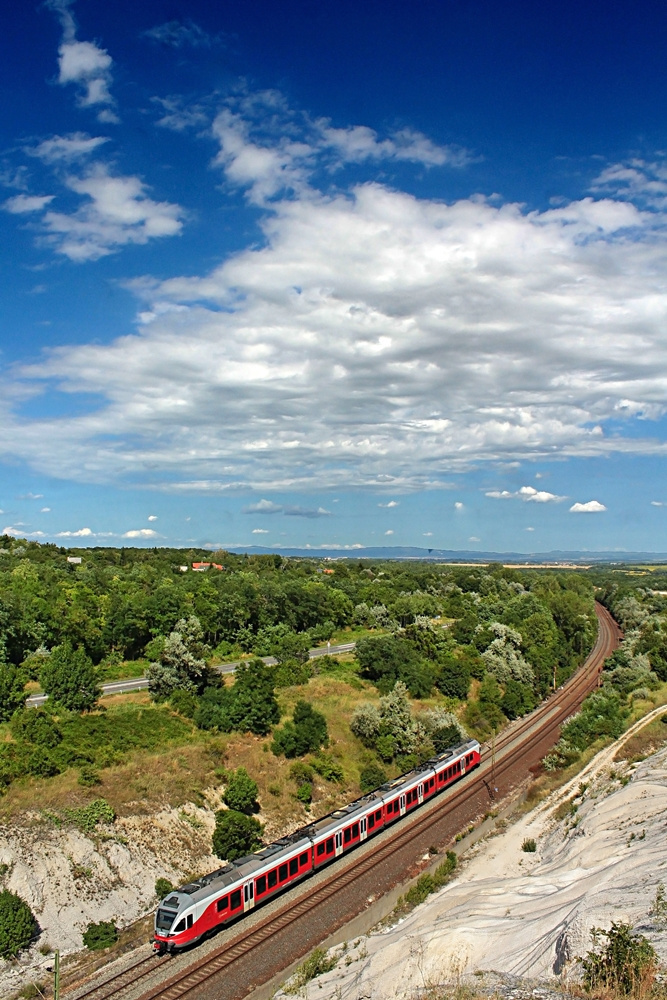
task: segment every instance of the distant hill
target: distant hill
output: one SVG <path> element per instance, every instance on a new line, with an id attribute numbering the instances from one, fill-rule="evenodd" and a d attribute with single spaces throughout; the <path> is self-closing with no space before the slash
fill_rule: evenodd
<path id="1" fill-rule="evenodd" d="M 391 546 L 336 548 L 304 548 L 248 546 L 223 546 L 227 551 L 242 554 L 278 554 L 290 557 L 338 559 L 418 560 L 469 563 L 507 562 L 527 564 L 570 564 L 613 563 L 617 564 L 638 563 L 667 563 L 667 553 L 610 551 L 582 551 L 556 550 L 530 553 L 469 550 L 453 550 L 407 546 Z"/>

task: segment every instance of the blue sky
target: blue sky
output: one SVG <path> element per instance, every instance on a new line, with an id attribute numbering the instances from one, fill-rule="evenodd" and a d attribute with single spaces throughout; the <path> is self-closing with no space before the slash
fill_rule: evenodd
<path id="1" fill-rule="evenodd" d="M 5 19 L 0 70 L 3 133 L 0 148 L 0 251 L 3 274 L 0 331 L 0 531 L 63 544 L 334 546 L 398 545 L 525 552 L 564 549 L 667 551 L 666 415 L 667 25 L 663 3 L 406 2 L 302 0 L 237 4 L 51 0 L 41 4 L 13 4 Z"/>

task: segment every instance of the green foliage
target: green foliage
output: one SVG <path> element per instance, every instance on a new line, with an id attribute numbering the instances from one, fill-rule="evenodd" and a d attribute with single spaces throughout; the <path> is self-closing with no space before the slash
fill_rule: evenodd
<path id="1" fill-rule="evenodd" d="M 300 994 L 304 987 L 316 977 L 332 970 L 337 965 L 337 958 L 333 956 L 327 957 L 327 953 L 324 949 L 317 947 L 311 954 L 297 969 L 294 974 L 283 987 L 284 992 L 291 994 Z"/>
<path id="2" fill-rule="evenodd" d="M 532 838 L 525 838 L 522 844 L 522 851 L 529 853 L 535 853 L 537 849 L 536 841 Z"/>
<path id="3" fill-rule="evenodd" d="M 432 689 L 436 673 L 435 668 L 423 659 L 413 644 L 405 639 L 390 635 L 384 635 L 361 640 L 356 645 L 356 656 L 361 668 L 361 675 L 373 681 L 382 692 L 387 693 L 394 688 L 397 681 L 402 681 L 414 697 L 426 697 Z"/>
<path id="4" fill-rule="evenodd" d="M 13 958 L 23 949 L 29 945 L 35 930 L 36 924 L 34 916 L 26 903 L 17 894 L 3 889 L 0 893 L 0 957 L 6 959 Z"/>
<path id="5" fill-rule="evenodd" d="M 194 715 L 194 723 L 201 729 L 216 729 L 221 732 L 239 731 L 267 735 L 280 718 L 280 711 L 275 696 L 274 685 L 275 681 L 273 669 L 269 667 L 261 660 L 256 659 L 238 666 L 233 686 L 209 685 L 204 691 Z"/>
<path id="6" fill-rule="evenodd" d="M 342 765 L 330 755 L 319 750 L 312 759 L 311 763 L 314 770 L 323 778 L 328 781 L 339 783 L 343 782 L 344 776 Z"/>
<path id="7" fill-rule="evenodd" d="M 26 681 L 26 675 L 16 666 L 0 661 L 0 722 L 8 721 L 17 710 L 23 708 L 27 695 L 24 689 Z"/>
<path id="8" fill-rule="evenodd" d="M 249 814 L 257 810 L 257 803 L 258 787 L 255 781 L 251 779 L 245 768 L 239 767 L 237 771 L 230 773 L 224 795 L 224 801 L 231 810 Z"/>
<path id="9" fill-rule="evenodd" d="M 471 677 L 470 667 L 467 662 L 451 654 L 446 654 L 439 660 L 440 668 L 436 683 L 439 690 L 446 696 L 463 700 L 467 698 Z"/>
<path id="10" fill-rule="evenodd" d="M 303 804 L 308 807 L 312 801 L 312 793 L 313 791 L 311 782 L 305 782 L 298 785 L 296 793 L 296 798 Z"/>
<path id="11" fill-rule="evenodd" d="M 64 820 L 76 826 L 85 833 L 92 833 L 97 825 L 101 823 L 109 824 L 113 823 L 116 817 L 113 809 L 105 800 L 100 798 L 93 801 L 85 806 L 77 808 L 70 808 L 62 810 L 61 814 Z"/>
<path id="12" fill-rule="evenodd" d="M 420 877 L 404 896 L 399 897 L 394 913 L 398 916 L 403 915 L 427 899 L 429 895 L 441 888 L 449 881 L 458 864 L 457 855 L 452 851 L 447 851 L 446 858 L 436 869 L 433 874 L 426 873 Z"/>
<path id="13" fill-rule="evenodd" d="M 306 784 L 312 784 L 315 772 L 312 766 L 302 761 L 297 760 L 292 763 L 289 772 L 290 778 L 299 786 Z"/>
<path id="14" fill-rule="evenodd" d="M 376 764 L 371 763 L 362 769 L 360 775 L 360 790 L 365 793 L 373 790 L 383 784 L 387 779 L 387 775 L 383 768 Z"/>
<path id="15" fill-rule="evenodd" d="M 287 687 L 306 684 L 313 675 L 314 669 L 311 661 L 307 660 L 299 660 L 292 658 L 286 658 L 276 666 L 274 673 L 275 683 L 277 687 Z"/>
<path id="16" fill-rule="evenodd" d="M 222 860 L 232 861 L 248 854 L 261 846 L 262 842 L 263 827 L 256 818 L 231 810 L 220 810 L 216 815 L 216 824 L 212 840 L 212 849 L 214 854 Z"/>
<path id="17" fill-rule="evenodd" d="M 508 719 L 514 719 L 524 715 L 535 708 L 535 698 L 531 687 L 514 680 L 508 680 L 505 686 L 505 690 L 500 705 L 502 712 L 506 715 Z"/>
<path id="18" fill-rule="evenodd" d="M 177 689 L 195 694 L 203 689 L 206 677 L 206 668 L 205 657 L 208 651 L 203 643 L 203 631 L 199 619 L 191 614 L 187 619 L 183 618 L 178 621 L 174 629 L 163 642 L 158 659 L 150 663 L 147 672 L 149 683 L 149 689 L 153 698 L 158 701 L 168 699 Z"/>
<path id="19" fill-rule="evenodd" d="M 90 950 L 101 950 L 110 947 L 116 943 L 118 939 L 118 931 L 112 921 L 101 921 L 101 922 L 89 924 L 83 935 L 83 944 Z"/>
<path id="20" fill-rule="evenodd" d="M 181 689 L 177 689 L 170 695 L 169 702 L 173 710 L 186 718 L 193 719 L 198 707 L 198 700 L 192 691 Z"/>
<path id="21" fill-rule="evenodd" d="M 600 990 L 610 991 L 617 995 L 639 997 L 646 993 L 654 981 L 658 963 L 657 954 L 648 940 L 642 935 L 633 934 L 631 925 L 613 922 L 609 931 L 594 929 L 591 934 L 595 947 L 581 960 L 584 986 L 588 992 Z"/>
<path id="22" fill-rule="evenodd" d="M 61 729 L 54 720 L 52 716 L 42 709 L 28 708 L 14 715 L 11 725 L 12 733 L 16 740 L 40 746 L 47 749 L 52 749 L 61 743 L 63 737 Z"/>
<path id="23" fill-rule="evenodd" d="M 289 758 L 303 755 L 308 752 L 317 750 L 328 742 L 328 731 L 325 717 L 305 701 L 298 701 L 295 707 L 292 721 L 287 721 L 282 728 L 275 732 L 271 748 L 275 755 L 283 755 Z"/>
<path id="24" fill-rule="evenodd" d="M 78 784 L 84 787 L 92 787 L 101 783 L 101 779 L 98 771 L 94 766 L 87 764 L 83 764 L 80 769 L 78 781 Z"/>
<path id="25" fill-rule="evenodd" d="M 161 877 L 155 880 L 155 894 L 158 900 L 162 900 L 173 892 L 175 888 L 171 881 L 163 877 Z"/>
<path id="26" fill-rule="evenodd" d="M 622 733 L 628 712 L 617 693 L 606 687 L 594 692 L 586 698 L 579 713 L 565 723 L 561 731 L 561 738 L 581 752 L 597 739 L 604 736 L 616 738 Z"/>
<path id="27" fill-rule="evenodd" d="M 90 658 L 82 647 L 74 649 L 69 641 L 55 647 L 43 665 L 40 675 L 40 681 L 44 690 L 56 705 L 61 705 L 70 711 L 79 712 L 90 711 L 96 704 L 101 692 L 96 671 Z"/>

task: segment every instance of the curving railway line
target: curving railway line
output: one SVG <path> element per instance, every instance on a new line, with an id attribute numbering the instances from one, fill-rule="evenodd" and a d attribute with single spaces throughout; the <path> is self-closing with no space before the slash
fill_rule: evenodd
<path id="1" fill-rule="evenodd" d="M 505 795 L 521 782 L 555 742 L 561 725 L 579 706 L 587 694 L 596 687 L 605 658 L 619 645 L 621 633 L 612 616 L 597 603 L 598 635 L 595 646 L 581 668 L 531 714 L 517 721 L 483 749 L 482 764 L 472 775 L 333 866 L 317 878 L 300 885 L 268 907 L 219 934 L 217 947 L 203 946 L 175 957 L 147 955 L 122 971 L 87 987 L 73 985 L 66 993 L 74 1000 L 104 1000 L 121 996 L 126 1000 L 176 1000 L 187 995 L 202 1000 L 237 1000 L 306 953 L 397 883 L 396 872 L 407 873 L 431 843 L 444 844 L 485 810 L 496 795 Z"/>

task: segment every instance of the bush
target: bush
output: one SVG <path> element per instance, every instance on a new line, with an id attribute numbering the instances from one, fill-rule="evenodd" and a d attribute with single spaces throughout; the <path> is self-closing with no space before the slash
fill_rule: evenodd
<path id="1" fill-rule="evenodd" d="M 296 792 L 296 798 L 307 807 L 309 806 L 312 801 L 312 793 L 313 791 L 311 782 L 304 782 L 299 785 Z"/>
<path id="2" fill-rule="evenodd" d="M 149 664 L 147 671 L 151 696 L 158 701 L 168 699 L 178 689 L 195 694 L 203 689 L 206 677 L 206 668 L 205 657 L 209 650 L 203 645 L 203 631 L 196 615 L 179 620 L 171 633 L 162 643 L 158 658 Z"/>
<path id="3" fill-rule="evenodd" d="M 171 694 L 169 701 L 172 709 L 187 718 L 193 719 L 198 707 L 198 701 L 195 695 L 190 691 L 178 689 Z"/>
<path id="4" fill-rule="evenodd" d="M 325 780 L 340 783 L 344 780 L 344 772 L 342 767 L 338 761 L 334 760 L 331 756 L 320 751 L 316 754 L 311 763 L 314 770 Z"/>
<path id="5" fill-rule="evenodd" d="M 634 935 L 629 924 L 612 922 L 610 930 L 593 929 L 591 934 L 594 945 L 598 945 L 602 938 L 606 938 L 606 944 L 599 950 L 590 950 L 582 961 L 584 987 L 589 992 L 596 990 L 612 991 L 625 996 L 639 997 L 647 993 L 654 982 L 658 963 L 656 952 L 648 940 L 642 935 Z"/>
<path id="6" fill-rule="evenodd" d="M 84 807 L 64 809 L 61 814 L 65 820 L 70 822 L 84 832 L 89 833 L 93 832 L 96 825 L 102 823 L 111 824 L 116 819 L 114 809 L 102 798 L 94 800 Z"/>
<path id="7" fill-rule="evenodd" d="M 523 841 L 521 850 L 528 853 L 535 853 L 537 848 L 535 839 L 528 838 Z"/>
<path id="8" fill-rule="evenodd" d="M 78 784 L 84 787 L 92 787 L 101 783 L 101 781 L 98 770 L 92 765 L 83 765 L 80 769 L 78 781 Z"/>
<path id="9" fill-rule="evenodd" d="M 373 790 L 383 784 L 387 779 L 387 775 L 383 768 L 373 763 L 363 768 L 360 775 L 360 788 L 363 793 L 368 792 Z"/>
<path id="10" fill-rule="evenodd" d="M 155 880 L 155 894 L 159 901 L 163 899 L 174 891 L 174 887 L 170 880 L 163 877 L 161 877 Z"/>
<path id="11" fill-rule="evenodd" d="M 35 918 L 27 904 L 17 894 L 3 889 L 0 893 L 0 957 L 7 959 L 15 957 L 23 948 L 27 947 L 30 942 L 36 927 Z"/>
<path id="12" fill-rule="evenodd" d="M 312 784 L 314 774 L 314 770 L 312 766 L 302 761 L 295 761 L 291 766 L 289 771 L 290 777 L 299 786 L 306 784 Z"/>
<path id="13" fill-rule="evenodd" d="M 256 811 L 257 805 L 258 786 L 255 781 L 251 779 L 245 768 L 239 767 L 236 772 L 231 772 L 227 780 L 227 785 L 223 799 L 230 809 L 239 812 L 248 814 Z"/>
<path id="14" fill-rule="evenodd" d="M 333 956 L 329 957 L 324 949 L 316 948 L 311 954 L 296 970 L 294 974 L 283 987 L 284 991 L 289 994 L 297 994 L 301 992 L 308 982 L 320 975 L 332 970 L 337 965 L 337 958 Z"/>
<path id="15" fill-rule="evenodd" d="M 272 745 L 272 753 L 290 758 L 301 756 L 310 751 L 315 751 L 328 742 L 328 733 L 326 719 L 322 714 L 313 709 L 312 705 L 304 701 L 298 701 L 295 707 L 292 721 L 287 721 L 281 730 L 276 731 Z"/>
<path id="16" fill-rule="evenodd" d="M 101 922 L 89 924 L 83 935 L 83 944 L 90 950 L 101 950 L 110 947 L 118 941 L 118 931 L 112 921 L 101 921 Z"/>
<path id="17" fill-rule="evenodd" d="M 257 819 L 233 810 L 220 810 L 216 815 L 216 824 L 212 840 L 212 848 L 215 855 L 223 860 L 231 861 L 249 854 L 262 844 L 261 837 L 264 829 Z"/>

